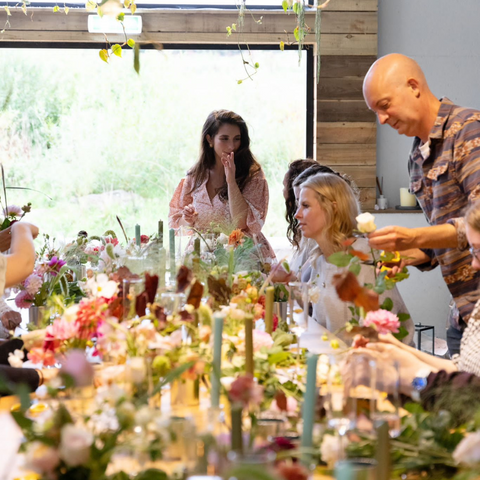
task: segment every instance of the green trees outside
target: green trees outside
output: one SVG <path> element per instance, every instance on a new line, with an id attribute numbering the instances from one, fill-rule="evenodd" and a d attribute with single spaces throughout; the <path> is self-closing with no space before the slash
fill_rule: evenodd
<path id="1" fill-rule="evenodd" d="M 0 161 L 4 164 L 8 186 L 31 187 L 51 197 L 24 190 L 7 190 L 8 202 L 22 205 L 30 201 L 34 210 L 26 217 L 50 235 L 72 237 L 82 228 L 90 234 L 101 234 L 108 229 L 119 231 L 115 216 L 121 217 L 129 235 L 134 235 L 134 224 L 139 223 L 146 234 L 154 233 L 159 219 L 167 220 L 168 204 L 174 189 L 188 168 L 196 161 L 203 122 L 210 111 L 221 108 L 231 109 L 242 115 L 249 125 L 253 151 L 265 170 L 270 188 L 270 209 L 265 231 L 267 235 L 284 235 L 286 229 L 282 191 L 283 176 L 289 161 L 305 156 L 306 95 L 305 65 L 298 67 L 296 51 L 256 51 L 252 54 L 261 67 L 253 81 L 247 80 L 238 86 L 237 80 L 246 77 L 238 51 L 148 50 L 141 52 L 141 72 L 139 77 L 132 68 L 132 52 L 128 51 L 108 65 L 100 61 L 97 50 L 57 49 L 1 49 L 0 54 Z"/>

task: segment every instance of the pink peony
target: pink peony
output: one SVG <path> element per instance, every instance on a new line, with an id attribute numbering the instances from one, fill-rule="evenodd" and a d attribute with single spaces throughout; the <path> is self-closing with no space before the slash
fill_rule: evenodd
<path id="1" fill-rule="evenodd" d="M 75 386 L 82 387 L 91 385 L 93 381 L 94 371 L 92 365 L 86 360 L 85 352 L 78 350 L 72 350 L 66 355 L 66 359 L 63 361 L 60 373 L 70 376 L 73 380 Z"/>
<path id="2" fill-rule="evenodd" d="M 16 306 L 19 308 L 29 308 L 32 306 L 34 298 L 33 297 L 27 290 L 21 290 L 17 295 L 15 299 Z"/>
<path id="3" fill-rule="evenodd" d="M 253 333 L 253 346 L 254 352 L 258 352 L 263 347 L 271 348 L 273 345 L 273 340 L 270 334 L 266 332 L 254 329 L 252 333 Z"/>
<path id="4" fill-rule="evenodd" d="M 397 316 L 391 312 L 383 309 L 368 312 L 366 317 L 363 322 L 363 326 L 367 327 L 371 326 L 377 330 L 381 334 L 394 333 L 398 333 L 400 325 L 400 322 Z"/>
<path id="5" fill-rule="evenodd" d="M 34 273 L 27 277 L 24 283 L 25 288 L 28 293 L 32 296 L 34 296 L 40 289 L 43 283 L 43 279 L 38 275 Z"/>
<path id="6" fill-rule="evenodd" d="M 251 374 L 246 374 L 239 377 L 232 383 L 228 394 L 231 402 L 241 404 L 245 407 L 249 406 L 259 406 L 263 397 L 263 387 L 257 384 L 254 378 Z"/>
<path id="7" fill-rule="evenodd" d="M 62 341 L 64 340 L 68 340 L 77 336 L 78 332 L 78 326 L 75 322 L 67 321 L 64 317 L 60 317 L 55 319 L 52 325 L 48 326 L 46 330 L 47 338 L 49 340 L 53 339 Z"/>

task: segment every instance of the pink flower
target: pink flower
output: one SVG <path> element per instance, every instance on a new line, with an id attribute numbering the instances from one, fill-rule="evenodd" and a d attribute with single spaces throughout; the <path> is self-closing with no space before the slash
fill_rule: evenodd
<path id="1" fill-rule="evenodd" d="M 25 281 L 24 280 L 24 285 L 27 292 L 32 296 L 34 296 L 40 289 L 43 283 L 43 279 L 38 275 L 34 273 L 27 277 Z"/>
<path id="2" fill-rule="evenodd" d="M 56 256 L 53 256 L 48 265 L 52 270 L 51 274 L 55 276 L 58 271 L 62 268 L 62 266 L 66 264 L 66 262 L 60 259 Z"/>
<path id="3" fill-rule="evenodd" d="M 116 246 L 119 242 L 117 238 L 113 238 L 113 237 L 108 236 L 104 238 L 104 239 L 106 243 L 110 243 Z"/>
<path id="4" fill-rule="evenodd" d="M 43 366 L 51 366 L 55 365 L 56 361 L 54 353 L 50 350 L 46 350 L 46 351 L 42 348 L 32 348 L 27 355 L 28 359 L 35 364 L 43 364 Z"/>
<path id="5" fill-rule="evenodd" d="M 394 333 L 398 333 L 400 325 L 400 322 L 397 316 L 391 312 L 383 309 L 379 309 L 377 310 L 368 312 L 366 317 L 363 322 L 363 326 L 367 327 L 371 326 L 377 330 L 381 334 Z"/>
<path id="6" fill-rule="evenodd" d="M 258 352 L 263 347 L 271 348 L 273 345 L 273 340 L 270 334 L 266 332 L 254 329 L 252 333 L 253 333 L 253 348 L 254 352 Z"/>
<path id="7" fill-rule="evenodd" d="M 75 386 L 82 387 L 91 385 L 93 381 L 94 371 L 92 365 L 87 360 L 84 352 L 80 350 L 72 350 L 67 354 L 66 358 L 63 362 L 60 373 L 70 376 L 73 380 Z"/>
<path id="8" fill-rule="evenodd" d="M 32 295 L 27 291 L 29 290 L 21 290 L 17 295 L 15 299 L 16 306 L 19 308 L 29 308 L 32 306 L 34 299 Z"/>
<path id="9" fill-rule="evenodd" d="M 23 212 L 22 208 L 16 205 L 9 205 L 6 209 L 6 216 L 22 216 Z"/>
<path id="10" fill-rule="evenodd" d="M 53 339 L 62 341 L 64 340 L 68 340 L 77 336 L 78 332 L 78 326 L 75 322 L 67 321 L 64 317 L 60 317 L 55 319 L 52 325 L 48 326 L 46 330 L 47 337 L 48 341 Z"/>
<path id="11" fill-rule="evenodd" d="M 232 403 L 240 403 L 245 407 L 250 406 L 256 406 L 260 405 L 263 395 L 263 387 L 257 384 L 251 374 L 247 374 L 237 378 L 231 385 L 229 392 L 229 398 Z"/>

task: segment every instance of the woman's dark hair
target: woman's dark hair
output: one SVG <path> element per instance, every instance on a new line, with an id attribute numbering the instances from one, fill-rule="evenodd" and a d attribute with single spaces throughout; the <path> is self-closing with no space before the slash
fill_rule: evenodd
<path id="1" fill-rule="evenodd" d="M 214 149 L 210 147 L 210 143 L 207 138 L 208 134 L 212 139 L 217 134 L 221 126 L 225 124 L 229 124 L 238 126 L 240 130 L 241 143 L 239 148 L 234 157 L 236 172 L 236 182 L 241 192 L 251 177 L 261 170 L 261 167 L 254 157 L 250 150 L 250 142 L 247 125 L 240 115 L 228 110 L 217 110 L 210 113 L 203 126 L 202 132 L 199 161 L 189 170 L 188 174 L 193 176 L 193 187 L 190 193 L 198 189 L 208 176 L 208 170 L 213 168 L 216 162 Z M 228 191 L 226 182 L 218 191 L 219 196 L 222 201 L 228 201 Z"/>
<path id="2" fill-rule="evenodd" d="M 285 217 L 288 223 L 287 234 L 287 238 L 294 247 L 298 248 L 301 237 L 301 233 L 298 229 L 298 221 L 294 218 L 297 206 L 294 191 L 294 186 L 304 181 L 309 177 L 319 173 L 330 173 L 341 176 L 354 191 L 357 194 L 355 187 L 351 180 L 327 166 L 323 165 L 312 159 L 299 159 L 290 163 L 285 179 L 286 190 L 287 196 L 285 200 L 286 208 L 286 212 Z"/>

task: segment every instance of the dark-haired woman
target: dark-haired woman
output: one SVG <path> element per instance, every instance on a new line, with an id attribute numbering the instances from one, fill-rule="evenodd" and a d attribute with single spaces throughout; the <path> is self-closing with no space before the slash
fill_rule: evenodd
<path id="1" fill-rule="evenodd" d="M 276 258 L 273 250 L 261 232 L 267 213 L 269 196 L 268 185 L 261 167 L 250 151 L 250 142 L 247 125 L 239 115 L 227 110 L 216 110 L 208 116 L 202 131 L 200 158 L 181 181 L 176 190 L 170 203 L 169 220 L 169 228 L 177 228 L 183 225 L 193 227 L 198 230 L 208 231 L 215 227 L 227 233 L 239 228 L 261 245 L 261 250 L 265 258 Z"/>

